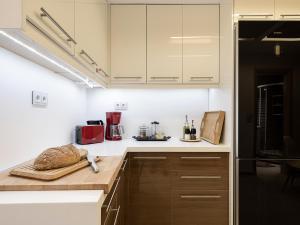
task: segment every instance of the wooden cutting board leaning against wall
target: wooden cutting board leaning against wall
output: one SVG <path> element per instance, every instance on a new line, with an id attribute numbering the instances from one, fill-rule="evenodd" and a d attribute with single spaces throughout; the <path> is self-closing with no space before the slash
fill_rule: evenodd
<path id="1" fill-rule="evenodd" d="M 205 112 L 204 116 L 201 123 L 200 132 L 200 138 L 213 144 L 219 144 L 221 139 L 222 131 L 225 118 L 225 112 L 223 111 L 213 111 L 211 112 Z"/>

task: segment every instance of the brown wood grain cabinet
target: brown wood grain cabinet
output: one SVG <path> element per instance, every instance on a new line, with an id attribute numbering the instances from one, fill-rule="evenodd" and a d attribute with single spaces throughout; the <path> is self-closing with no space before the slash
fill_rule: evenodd
<path id="1" fill-rule="evenodd" d="M 132 153 L 127 154 L 113 188 L 107 196 L 104 203 L 102 220 L 104 225 L 213 225 L 229 225 L 229 220 L 229 154 L 227 153 L 169 153 L 160 152 L 150 153 Z M 109 203 L 110 200 L 112 211 L 105 208 Z"/>

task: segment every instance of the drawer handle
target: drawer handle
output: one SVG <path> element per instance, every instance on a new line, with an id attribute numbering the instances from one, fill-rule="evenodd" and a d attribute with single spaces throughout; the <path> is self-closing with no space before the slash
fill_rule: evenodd
<path id="1" fill-rule="evenodd" d="M 284 18 L 285 17 L 300 17 L 300 14 L 281 14 L 280 16 Z"/>
<path id="2" fill-rule="evenodd" d="M 159 80 L 175 80 L 180 78 L 177 76 L 172 76 L 174 77 L 170 76 L 172 77 L 163 76 L 165 77 L 152 76 L 151 79 L 156 80 L 156 79 Z"/>
<path id="3" fill-rule="evenodd" d="M 153 156 L 152 158 L 152 156 L 146 157 L 139 157 L 137 156 L 132 158 L 137 159 L 144 159 L 148 160 L 146 159 L 160 160 L 165 160 L 168 158 L 164 156 L 158 157 Z"/>
<path id="4" fill-rule="evenodd" d="M 192 81 L 195 80 L 212 80 L 213 78 L 213 76 L 200 76 L 202 77 L 198 76 L 200 77 L 196 76 L 194 76 L 190 77 L 191 82 Z"/>
<path id="5" fill-rule="evenodd" d="M 125 170 L 128 160 L 127 158 L 125 161 L 124 159 L 124 163 L 121 169 L 123 172 Z"/>
<path id="6" fill-rule="evenodd" d="M 139 76 L 125 76 L 127 77 L 123 76 L 115 76 L 112 78 L 117 79 L 140 79 L 143 77 Z"/>
<path id="7" fill-rule="evenodd" d="M 117 211 L 113 225 L 116 225 L 118 221 L 119 214 L 120 210 L 120 204 L 119 207 L 116 209 L 112 209 L 112 211 Z"/>
<path id="8" fill-rule="evenodd" d="M 93 65 L 99 66 L 97 64 L 93 59 L 86 51 L 82 50 L 81 50 L 79 54 L 82 56 L 83 55 L 85 55 L 88 60 L 90 60 L 90 64 Z"/>
<path id="9" fill-rule="evenodd" d="M 116 179 L 117 181 L 117 183 L 113 191 L 113 193 L 110 200 L 109 201 L 108 205 L 106 206 L 105 205 L 102 207 L 106 207 L 106 211 L 107 213 L 109 211 L 111 204 L 117 189 L 118 188 L 121 177 L 120 177 Z"/>
<path id="10" fill-rule="evenodd" d="M 99 72 L 103 73 L 105 77 L 109 77 L 109 76 L 104 70 L 100 68 L 96 68 L 96 73 L 100 73 Z"/>
<path id="11" fill-rule="evenodd" d="M 219 176 L 182 176 L 179 178 L 184 179 L 220 179 L 223 177 Z"/>
<path id="12" fill-rule="evenodd" d="M 269 13 L 265 14 L 241 14 L 238 16 L 242 18 L 247 17 L 270 17 L 274 15 L 272 14 L 267 14 Z"/>
<path id="13" fill-rule="evenodd" d="M 219 199 L 222 197 L 219 195 L 181 195 L 180 197 L 183 199 Z"/>
<path id="14" fill-rule="evenodd" d="M 70 41 L 74 43 L 74 44 L 78 44 L 77 43 L 62 27 L 43 7 L 41 8 L 40 9 L 42 13 L 40 15 L 41 17 L 45 17 L 49 18 L 50 21 L 63 33 L 64 33 L 67 38 L 68 38 L 67 41 Z"/>
<path id="15" fill-rule="evenodd" d="M 190 160 L 201 159 L 199 160 L 204 159 L 221 159 L 221 157 L 217 156 L 205 156 L 203 157 L 179 157 L 184 160 L 188 159 L 186 160 Z"/>

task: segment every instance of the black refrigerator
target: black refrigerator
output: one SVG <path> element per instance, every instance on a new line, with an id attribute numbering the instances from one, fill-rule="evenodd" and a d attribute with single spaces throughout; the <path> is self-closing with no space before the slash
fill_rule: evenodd
<path id="1" fill-rule="evenodd" d="M 300 21 L 240 21 L 236 26 L 236 97 L 236 124 L 235 179 L 235 225 L 300 225 Z"/>

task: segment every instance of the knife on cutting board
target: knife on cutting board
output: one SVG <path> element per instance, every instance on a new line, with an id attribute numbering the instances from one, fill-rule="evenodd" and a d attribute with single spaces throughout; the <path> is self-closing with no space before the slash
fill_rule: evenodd
<path id="1" fill-rule="evenodd" d="M 98 173 L 99 171 L 99 169 L 95 161 L 95 156 L 88 154 L 87 157 L 87 159 L 90 164 L 90 165 L 95 173 Z"/>

